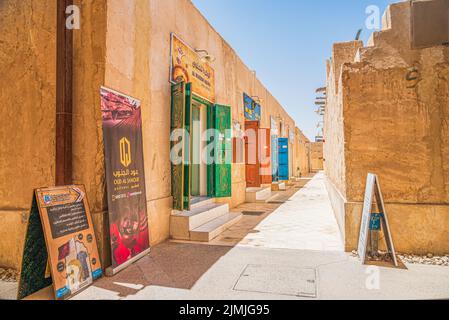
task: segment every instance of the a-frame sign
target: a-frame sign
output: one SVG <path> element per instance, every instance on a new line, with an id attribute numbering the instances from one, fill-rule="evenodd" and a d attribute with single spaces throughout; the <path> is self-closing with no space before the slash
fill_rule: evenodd
<path id="1" fill-rule="evenodd" d="M 399 266 L 390 231 L 387 214 L 382 194 L 378 177 L 376 174 L 369 173 L 367 179 L 361 225 L 359 237 L 358 250 L 358 254 L 363 264 L 365 264 L 366 260 L 369 235 L 370 225 L 372 218 L 373 200 L 375 200 L 380 213 L 376 214 L 380 216 L 381 224 L 385 236 L 388 252 L 391 256 L 395 267 Z"/>
<path id="2" fill-rule="evenodd" d="M 93 281 L 101 277 L 103 272 L 101 266 L 92 218 L 90 211 L 84 186 L 66 186 L 38 189 L 34 192 L 33 201 L 27 228 L 19 283 L 18 298 L 20 300 L 32 295 L 51 285 L 53 286 L 54 296 L 57 300 L 67 299 L 91 285 Z"/>

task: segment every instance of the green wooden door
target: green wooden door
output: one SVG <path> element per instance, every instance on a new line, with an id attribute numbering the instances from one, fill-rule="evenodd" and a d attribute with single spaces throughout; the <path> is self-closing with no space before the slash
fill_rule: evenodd
<path id="1" fill-rule="evenodd" d="M 171 110 L 171 131 L 172 135 L 171 148 L 171 167 L 172 171 L 171 178 L 171 185 L 173 200 L 173 209 L 181 211 L 189 209 L 190 203 L 190 190 L 189 183 L 191 174 L 190 161 L 190 150 L 191 144 L 188 134 L 190 132 L 191 114 L 191 84 L 179 83 L 172 85 L 171 93 L 172 95 Z M 177 145 L 182 143 L 181 148 Z"/>
<path id="2" fill-rule="evenodd" d="M 213 163 L 208 166 L 208 192 L 209 196 L 220 197 L 230 197 L 232 194 L 232 175 L 231 171 L 232 155 L 231 117 L 231 109 L 227 106 L 215 105 L 209 107 L 208 118 L 208 125 L 209 129 L 215 129 L 215 133 L 209 137 L 209 144 L 213 144 L 213 153 L 212 155 L 214 159 Z"/>

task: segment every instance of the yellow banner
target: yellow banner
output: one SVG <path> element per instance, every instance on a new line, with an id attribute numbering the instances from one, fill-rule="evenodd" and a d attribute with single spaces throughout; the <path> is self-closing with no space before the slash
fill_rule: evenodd
<path id="1" fill-rule="evenodd" d="M 177 83 L 183 81 L 187 83 L 192 83 L 192 91 L 199 96 L 211 102 L 215 102 L 215 78 L 214 69 L 206 62 L 202 60 L 200 56 L 180 39 L 173 35 L 172 36 L 172 65 L 171 80 Z"/>

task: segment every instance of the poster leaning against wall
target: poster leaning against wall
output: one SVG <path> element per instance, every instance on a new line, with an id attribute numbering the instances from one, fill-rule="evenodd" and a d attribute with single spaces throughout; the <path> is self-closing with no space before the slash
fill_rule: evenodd
<path id="1" fill-rule="evenodd" d="M 147 214 L 144 167 L 143 153 L 141 107 L 140 101 L 107 88 L 101 87 L 101 106 L 103 125 L 106 171 L 107 192 L 109 213 L 109 221 L 111 248 L 112 267 L 105 271 L 107 275 L 112 275 L 127 267 L 131 263 L 147 254 L 149 250 L 149 230 Z"/>

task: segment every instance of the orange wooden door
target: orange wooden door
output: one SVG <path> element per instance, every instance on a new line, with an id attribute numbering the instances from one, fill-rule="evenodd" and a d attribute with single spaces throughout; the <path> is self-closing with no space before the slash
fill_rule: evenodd
<path id="1" fill-rule="evenodd" d="M 260 164 L 260 168 L 261 184 L 271 184 L 272 182 L 271 156 L 271 129 L 260 129 L 259 132 L 260 158 L 259 160 Z"/>
<path id="2" fill-rule="evenodd" d="M 260 165 L 258 153 L 259 139 L 259 121 L 245 121 L 245 149 L 246 177 L 247 187 L 260 187 L 261 183 L 260 169 Z"/>

